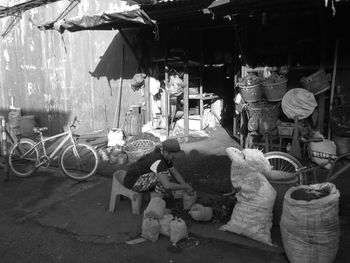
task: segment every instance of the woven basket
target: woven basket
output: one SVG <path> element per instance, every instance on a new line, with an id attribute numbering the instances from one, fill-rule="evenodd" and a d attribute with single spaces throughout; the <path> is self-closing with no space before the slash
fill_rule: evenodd
<path id="1" fill-rule="evenodd" d="M 316 95 L 317 95 L 329 89 L 330 85 L 326 74 L 324 70 L 322 69 L 307 77 L 303 77 L 300 81 L 304 88 Z"/>
<path id="2" fill-rule="evenodd" d="M 128 157 L 129 162 L 134 162 L 141 158 L 143 156 L 151 152 L 155 149 L 156 145 L 156 143 L 155 142 L 150 140 L 140 139 L 141 140 L 136 140 L 129 143 L 124 146 L 124 150 Z"/>
<path id="3" fill-rule="evenodd" d="M 281 101 L 284 95 L 287 91 L 287 81 L 289 80 L 284 80 L 284 81 L 277 83 L 270 83 L 268 82 L 262 83 L 262 85 L 264 93 L 265 96 L 268 101 Z"/>
<path id="4" fill-rule="evenodd" d="M 245 102 L 254 102 L 258 101 L 262 98 L 263 92 L 262 88 L 260 83 L 257 84 L 249 86 L 238 85 L 240 89 L 241 94 Z"/>

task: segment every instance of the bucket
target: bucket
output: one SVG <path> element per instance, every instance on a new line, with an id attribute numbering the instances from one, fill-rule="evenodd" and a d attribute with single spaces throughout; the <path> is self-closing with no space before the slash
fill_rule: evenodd
<path id="1" fill-rule="evenodd" d="M 337 154 L 338 156 L 343 154 L 348 153 L 350 152 L 350 137 L 333 136 L 333 138 L 332 138 L 336 145 L 337 150 Z"/>
<path id="2" fill-rule="evenodd" d="M 255 84 L 257 85 L 245 86 L 239 86 L 241 95 L 246 102 L 255 102 L 261 100 L 263 92 L 260 84 Z"/>
<path id="3" fill-rule="evenodd" d="M 297 185 L 298 180 L 297 176 L 290 173 L 281 171 L 280 171 L 275 170 L 271 171 L 271 179 L 269 179 L 270 184 L 272 185 L 275 190 L 276 190 L 277 194 L 275 202 L 273 209 L 273 218 L 272 222 L 274 226 L 278 226 L 280 221 L 283 207 L 284 197 L 285 194 L 287 190 L 293 186 Z"/>
<path id="4" fill-rule="evenodd" d="M 22 136 L 29 136 L 33 135 L 33 129 L 35 126 L 35 116 L 33 115 L 28 115 L 26 116 L 22 116 L 20 119 L 19 125 L 20 129 L 20 132 Z"/>

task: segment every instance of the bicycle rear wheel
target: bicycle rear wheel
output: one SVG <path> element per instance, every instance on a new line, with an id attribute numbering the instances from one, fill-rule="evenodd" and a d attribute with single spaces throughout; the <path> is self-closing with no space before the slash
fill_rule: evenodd
<path id="1" fill-rule="evenodd" d="M 292 173 L 296 172 L 299 168 L 303 167 L 301 163 L 294 157 L 291 155 L 284 152 L 274 151 L 273 152 L 269 152 L 264 154 L 265 158 L 268 159 L 272 167 L 272 170 L 282 171 L 285 172 Z M 298 177 L 298 182 L 299 184 L 303 184 L 305 183 L 305 179 L 303 174 L 301 173 L 297 175 Z"/>
<path id="2" fill-rule="evenodd" d="M 37 168 L 36 166 L 38 162 L 39 154 L 38 148 L 34 147 L 35 142 L 29 139 L 23 139 L 16 143 L 10 151 L 9 158 L 9 164 L 10 168 L 15 175 L 19 177 L 27 177 L 34 173 Z"/>
<path id="3" fill-rule="evenodd" d="M 99 162 L 99 158 L 97 153 L 93 147 L 87 144 L 83 143 L 76 143 L 78 144 L 68 146 L 62 153 L 59 161 L 59 165 L 64 174 L 73 179 L 79 181 L 83 181 L 88 179 L 94 175 L 97 171 Z"/>

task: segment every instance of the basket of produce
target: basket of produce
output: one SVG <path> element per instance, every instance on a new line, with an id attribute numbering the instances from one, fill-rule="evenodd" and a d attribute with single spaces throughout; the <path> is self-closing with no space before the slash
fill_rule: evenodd
<path id="1" fill-rule="evenodd" d="M 141 158 L 143 156 L 151 152 L 155 149 L 156 145 L 155 141 L 144 139 L 139 139 L 141 140 L 137 140 L 130 142 L 128 142 L 124 147 L 124 152 L 127 154 L 129 162 L 134 162 Z"/>
<path id="2" fill-rule="evenodd" d="M 316 95 L 321 93 L 327 90 L 330 86 L 327 75 L 326 74 L 324 69 L 321 69 L 311 75 L 307 77 L 303 77 L 300 81 L 304 88 Z"/>
<path id="3" fill-rule="evenodd" d="M 258 101 L 262 98 L 263 92 L 261 86 L 261 78 L 256 75 L 251 73 L 252 74 L 248 74 L 245 78 L 240 78 L 237 85 L 240 89 L 240 92 L 245 102 L 254 102 Z"/>
<path id="4" fill-rule="evenodd" d="M 268 101 L 281 101 L 284 95 L 287 91 L 287 82 L 288 80 L 283 76 L 274 73 L 262 83 L 263 91 L 265 96 Z"/>

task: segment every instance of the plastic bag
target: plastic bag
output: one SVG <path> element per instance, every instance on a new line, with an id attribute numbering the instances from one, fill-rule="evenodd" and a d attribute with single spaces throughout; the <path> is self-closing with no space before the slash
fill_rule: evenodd
<path id="1" fill-rule="evenodd" d="M 170 222 L 174 219 L 173 215 L 169 214 L 166 214 L 162 217 L 164 218 L 159 219 L 160 227 L 160 234 L 170 237 Z"/>
<path id="2" fill-rule="evenodd" d="M 194 204 L 189 212 L 189 213 L 194 220 L 199 221 L 210 221 L 213 215 L 213 211 L 211 207 L 206 207 L 200 204 Z"/>
<path id="3" fill-rule="evenodd" d="M 236 194 L 237 202 L 232 212 L 231 218 L 227 224 L 222 226 L 219 230 L 229 231 L 246 236 L 263 243 L 270 245 L 272 245 L 270 230 L 272 226 L 272 212 L 277 193 L 263 174 L 259 172 L 244 159 L 244 154 L 239 150 L 231 147 L 226 149 L 226 151 L 232 161 L 231 170 L 231 181 L 234 188 L 241 190 Z"/>
<path id="4" fill-rule="evenodd" d="M 310 142 L 309 147 L 310 151 L 313 152 L 318 152 L 336 155 L 337 151 L 337 148 L 335 142 L 324 138 L 322 142 Z M 314 157 L 311 154 L 311 157 L 312 161 L 318 164 L 324 164 L 328 162 L 328 159 L 326 159 Z M 331 165 L 332 164 L 328 164 L 324 166 L 326 169 L 330 169 Z"/>
<path id="5" fill-rule="evenodd" d="M 176 245 L 180 240 L 188 237 L 188 232 L 186 224 L 181 218 L 179 218 L 172 220 L 170 223 L 170 240 L 173 245 Z"/>
<path id="6" fill-rule="evenodd" d="M 143 237 L 153 242 L 157 241 L 159 236 L 160 230 L 160 225 L 157 219 L 151 218 L 145 218 L 143 219 L 142 228 L 142 237 Z"/>
<path id="7" fill-rule="evenodd" d="M 191 209 L 192 205 L 196 202 L 197 197 L 197 193 L 195 192 L 190 193 L 184 192 L 182 196 L 183 200 L 183 208 L 184 210 L 188 210 Z"/>
<path id="8" fill-rule="evenodd" d="M 338 213 L 339 192 L 333 183 L 323 183 L 323 184 L 305 185 L 290 188 L 286 193 L 284 197 L 283 209 L 280 226 L 283 244 L 287 257 L 291 263 L 324 263 L 333 262 L 338 252 L 340 231 Z M 296 200 L 292 198 L 292 194 L 300 189 L 313 190 L 321 190 L 325 188 L 329 191 L 328 195 L 318 199 L 314 199 L 310 201 Z"/>
<path id="9" fill-rule="evenodd" d="M 147 207 L 144 212 L 144 217 L 147 218 L 152 218 L 161 219 L 164 215 L 164 213 L 166 205 L 165 201 L 159 197 L 153 197 L 150 201 Z"/>
<path id="10" fill-rule="evenodd" d="M 299 88 L 295 88 L 288 91 L 283 97 L 281 106 L 284 113 L 288 118 L 293 119 L 296 115 L 299 120 L 306 118 L 311 115 L 314 110 L 318 105 L 313 93 L 305 89 Z"/>
<path id="11" fill-rule="evenodd" d="M 122 129 L 111 129 L 108 134 L 107 136 L 108 140 L 108 144 L 107 145 L 108 147 L 113 146 L 117 146 L 115 145 L 122 146 L 125 144 L 124 136 L 125 138 L 124 133 Z"/>

